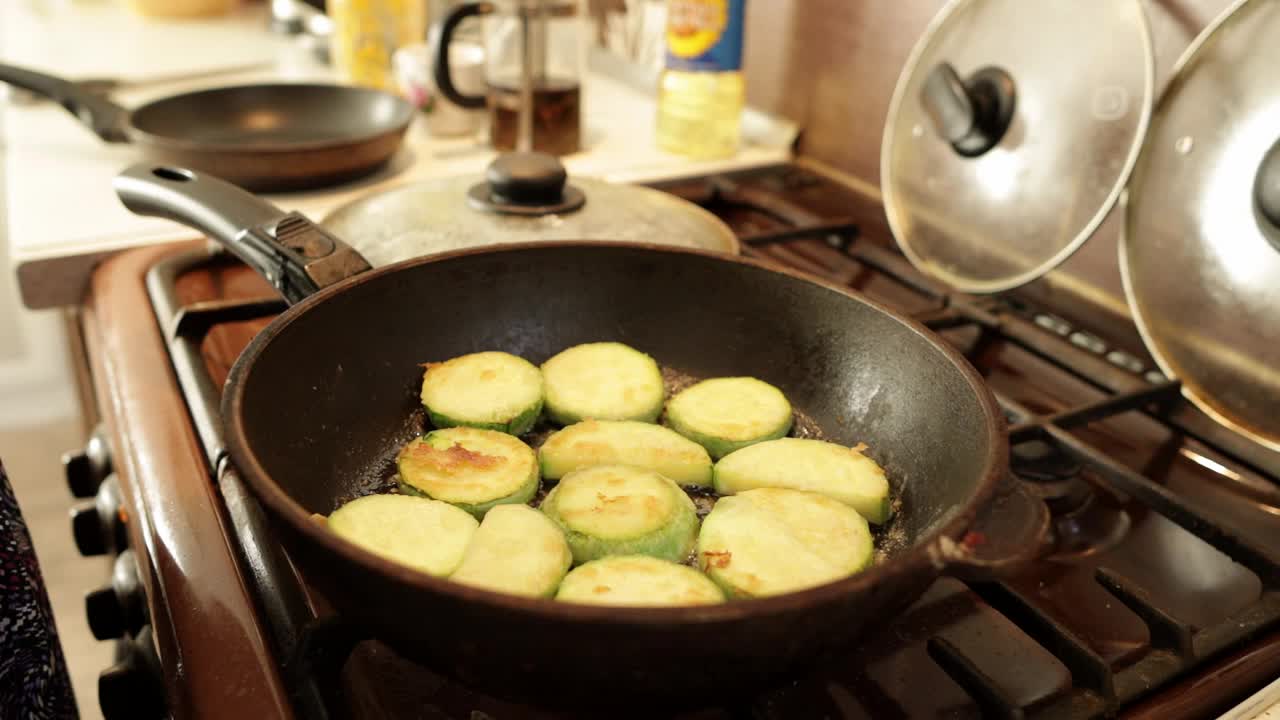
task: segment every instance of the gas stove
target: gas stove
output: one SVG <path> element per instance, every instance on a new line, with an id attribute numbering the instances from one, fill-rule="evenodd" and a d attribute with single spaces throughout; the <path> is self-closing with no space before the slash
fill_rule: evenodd
<path id="1" fill-rule="evenodd" d="M 697 202 L 731 224 L 749 256 L 841 283 L 917 318 L 959 348 L 987 380 L 1009 419 L 1013 472 L 1047 502 L 1055 519 L 1050 554 L 1007 581 L 976 583 L 940 579 L 913 605 L 835 662 L 746 698 L 710 698 L 686 718 L 1099 718 L 1198 718 L 1230 708 L 1280 673 L 1280 456 L 1217 425 L 1181 398 L 1178 384 L 1158 373 L 1134 332 L 1104 333 L 1090 302 L 1054 292 L 1052 303 L 1033 292 L 982 298 L 955 293 L 914 269 L 894 248 L 879 202 L 807 162 L 660 183 L 654 186 Z M 342 620 L 296 570 L 225 454 L 218 411 L 220 389 L 239 351 L 286 306 L 250 269 L 202 242 L 124 252 L 97 269 L 81 324 L 112 462 L 101 461 L 103 440 L 70 467 L 77 496 L 98 495 L 76 515 L 77 538 L 86 552 L 121 552 L 114 586 L 89 605 L 104 636 L 122 636 L 120 663 L 105 673 L 99 690 L 107 717 L 473 718 L 556 718 L 564 716 L 483 695 L 398 657 Z"/>

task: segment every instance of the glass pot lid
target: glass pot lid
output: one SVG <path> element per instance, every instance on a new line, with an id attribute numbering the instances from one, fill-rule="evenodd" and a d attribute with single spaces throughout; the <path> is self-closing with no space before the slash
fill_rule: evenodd
<path id="1" fill-rule="evenodd" d="M 1123 202 L 1125 215 L 1120 244 L 1120 260 L 1127 298 L 1145 343 L 1164 373 L 1181 381 L 1183 394 L 1218 421 L 1280 451 L 1280 87 L 1275 80 L 1275 68 L 1280 67 L 1280 2 L 1236 2 L 1198 37 L 1178 61 L 1172 79 L 1157 104 L 1146 143 Z"/>
<path id="2" fill-rule="evenodd" d="M 625 241 L 698 248 L 735 254 L 740 250 L 736 235 L 724 222 L 700 206 L 659 190 L 580 177 L 569 178 L 557 158 L 541 153 L 508 153 L 498 156 L 482 176 L 465 176 L 416 182 L 362 197 L 333 210 L 324 219 L 323 226 L 346 240 L 374 265 L 383 265 L 423 255 L 494 244 L 560 240 Z"/>
<path id="3" fill-rule="evenodd" d="M 892 98 L 881 150 L 881 182 L 885 211 L 898 244 L 914 265 L 960 290 L 981 293 L 1004 291 L 1035 279 L 1065 260 L 1090 236 L 1115 203 L 1139 151 L 1149 118 L 1154 94 L 1154 64 L 1149 27 L 1140 0 L 1110 0 L 1089 4 L 1086 12 L 1078 0 L 952 0 L 932 22 L 909 56 Z"/>

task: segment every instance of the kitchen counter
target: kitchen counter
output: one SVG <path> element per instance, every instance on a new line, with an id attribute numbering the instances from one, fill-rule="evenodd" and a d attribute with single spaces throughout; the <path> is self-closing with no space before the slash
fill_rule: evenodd
<path id="1" fill-rule="evenodd" d="M 1280 678 L 1259 691 L 1253 696 L 1222 716 L 1219 720 L 1280 720 Z"/>
<path id="2" fill-rule="evenodd" d="M 297 40 L 268 32 L 266 8 L 257 2 L 223 18 L 199 21 L 156 21 L 133 15 L 121 3 L 68 0 L 14 0 L 0 8 L 0 44 L 5 61 L 75 78 L 108 77 L 129 79 L 135 86 L 113 97 L 127 107 L 188 89 L 245 82 L 329 80 L 331 76 Z M 57 105 L 46 102 L 33 105 L 8 104 L 3 110 L 4 173 L 10 254 L 24 304 L 34 309 L 79 303 L 91 268 L 105 257 L 124 248 L 191 238 L 191 231 L 170 221 L 133 216 L 119 204 L 110 188 L 113 175 L 142 156 L 133 146 L 105 144 Z M 744 147 L 733 159 L 698 162 L 658 151 L 654 140 L 654 98 L 619 80 L 594 71 L 584 79 L 584 151 L 564 159 L 570 175 L 593 176 L 616 182 L 637 182 L 780 162 L 789 158 L 791 132 L 765 120 L 746 124 Z M 276 204 L 320 218 L 334 208 L 361 195 L 421 179 L 481 173 L 494 152 L 475 138 L 434 138 L 419 121 L 410 128 L 405 144 L 385 169 L 365 179 L 331 189 L 267 196 Z M 233 69 L 227 73 L 190 82 L 141 83 L 149 78 L 170 78 L 218 69 Z"/>

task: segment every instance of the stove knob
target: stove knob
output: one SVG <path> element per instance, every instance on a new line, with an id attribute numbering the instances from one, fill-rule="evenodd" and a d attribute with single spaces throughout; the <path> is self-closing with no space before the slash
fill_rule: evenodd
<path id="1" fill-rule="evenodd" d="M 92 498 L 101 483 L 111 471 L 112 467 L 111 453 L 102 426 L 97 426 L 82 450 L 63 455 L 62 460 L 66 481 L 73 496 L 77 498 Z"/>
<path id="2" fill-rule="evenodd" d="M 143 590 L 139 578 L 139 573 L 135 555 L 132 550 L 126 549 L 115 559 L 111 584 L 90 593 L 85 598 L 86 612 L 89 626 L 96 639 L 103 640 L 121 637 L 127 633 L 136 633 L 146 622 L 146 613 Z"/>
<path id="3" fill-rule="evenodd" d="M 122 497 L 117 478 L 112 474 L 102 482 L 93 501 L 80 504 L 71 510 L 72 530 L 76 545 L 82 555 L 91 556 L 107 554 L 127 547 L 127 540 L 122 512 Z"/>
<path id="4" fill-rule="evenodd" d="M 101 673 L 98 680 L 98 697 L 104 720 L 159 720 L 165 716 L 165 703 L 159 663 L 155 649 L 150 626 L 145 626 L 135 639 L 120 642 L 117 648 L 117 663 Z"/>

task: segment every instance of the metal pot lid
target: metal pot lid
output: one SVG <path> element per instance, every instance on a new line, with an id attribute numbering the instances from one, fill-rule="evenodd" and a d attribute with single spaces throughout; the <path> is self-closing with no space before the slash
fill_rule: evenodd
<path id="1" fill-rule="evenodd" d="M 932 22 L 911 53 L 892 98 L 881 153 L 881 184 L 888 221 L 901 248 L 914 265 L 963 291 L 982 293 L 1004 291 L 1035 279 L 1065 260 L 1091 235 L 1115 203 L 1141 147 L 1154 96 L 1154 62 L 1148 24 L 1140 0 L 1111 0 L 1090 4 L 1086 13 L 1077 0 L 952 0 Z"/>
<path id="2" fill-rule="evenodd" d="M 1280 66 L 1280 4 L 1269 2 L 1236 2 L 1198 37 L 1178 61 L 1172 79 L 1157 104 L 1146 144 L 1123 202 L 1125 215 L 1120 244 L 1120 261 L 1126 294 L 1144 341 L 1164 373 L 1181 381 L 1183 394 L 1216 420 L 1280 451 L 1280 139 L 1280 93 L 1272 69 Z"/>
<path id="3" fill-rule="evenodd" d="M 495 160 L 483 178 L 468 176 L 418 182 L 360 198 L 333 210 L 321 224 L 355 247 L 372 263 L 379 266 L 418 256 L 485 245 L 560 240 L 626 241 L 699 248 L 735 254 L 740 250 L 735 233 L 713 214 L 694 204 L 664 192 L 638 186 L 618 184 L 578 177 L 568 180 L 557 159 L 536 153 L 510 153 Z"/>

